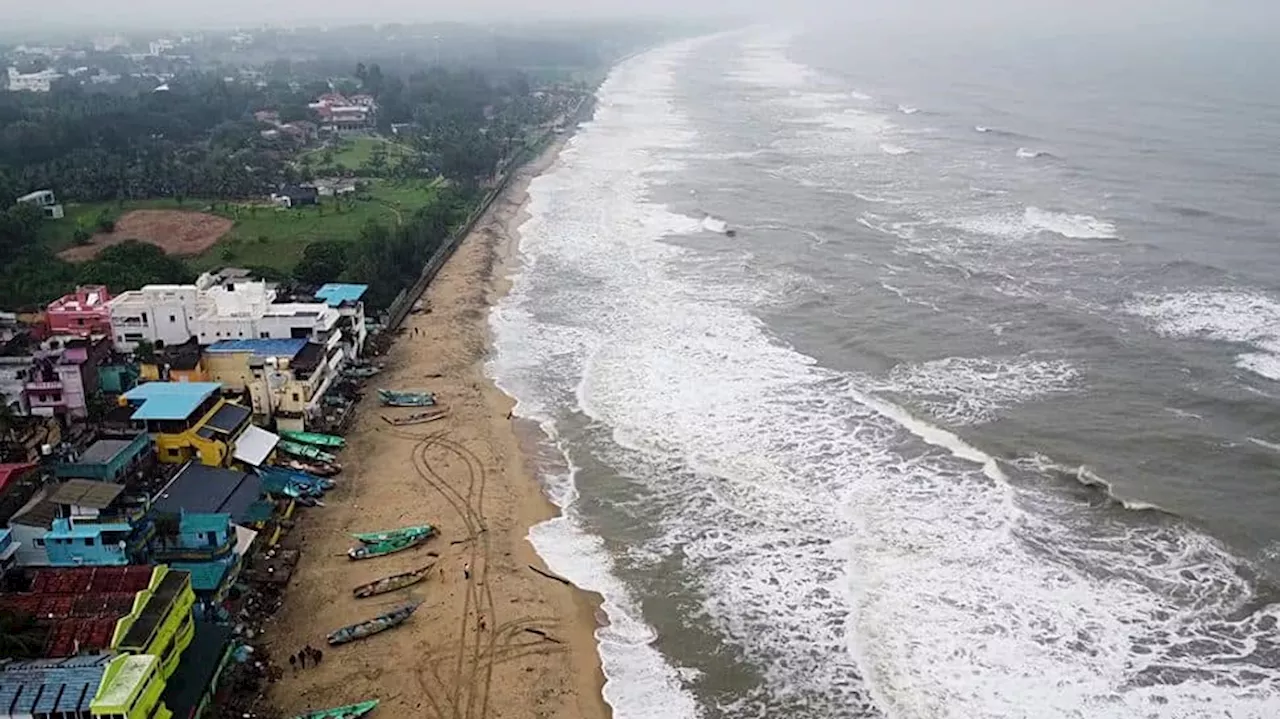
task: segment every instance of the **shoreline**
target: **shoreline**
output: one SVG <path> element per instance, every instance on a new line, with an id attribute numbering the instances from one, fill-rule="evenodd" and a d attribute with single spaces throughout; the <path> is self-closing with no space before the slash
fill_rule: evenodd
<path id="1" fill-rule="evenodd" d="M 573 133 L 566 133 L 525 164 L 455 251 L 423 294 L 426 312 L 410 315 L 384 360 L 384 371 L 370 381 L 341 459 L 346 466 L 325 506 L 308 510 L 283 544 L 303 549 L 280 612 L 265 625 L 265 643 L 277 663 L 308 644 L 326 649 L 321 665 L 286 674 L 271 687 L 270 699 L 286 716 L 380 697 L 383 716 L 426 715 L 441 718 L 515 717 L 608 719 L 612 712 L 603 695 L 604 676 L 595 638 L 601 597 L 534 572 L 548 569 L 527 538 L 531 527 L 561 514 L 544 493 L 536 471 L 538 438 L 510 414 L 515 402 L 485 374 L 492 345 L 488 312 L 509 290 L 531 180 L 552 167 Z M 349 533 L 424 523 L 438 526 L 441 535 L 420 548 L 366 561 L 348 561 Z M 378 407 L 374 387 L 432 390 L 450 415 L 430 424 L 393 427 L 381 419 L 412 411 Z M 323 638 L 331 630 L 375 616 L 409 600 L 424 602 L 404 625 L 363 641 L 330 649 Z M 426 581 L 398 592 L 362 600 L 353 599 L 350 588 L 367 581 L 434 563 Z"/>

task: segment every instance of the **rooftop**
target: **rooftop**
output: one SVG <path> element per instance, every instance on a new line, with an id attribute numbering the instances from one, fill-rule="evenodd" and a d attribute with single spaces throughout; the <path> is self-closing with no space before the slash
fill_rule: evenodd
<path id="1" fill-rule="evenodd" d="M 96 703 L 106 708 L 117 707 L 127 704 L 135 691 L 149 672 L 159 661 L 158 657 L 151 655 L 125 655 L 117 658 L 102 680 Z"/>
<path id="2" fill-rule="evenodd" d="M 187 418 L 209 397 L 221 390 L 221 384 L 214 382 L 150 382 L 136 387 L 123 395 L 124 399 L 130 403 L 139 405 L 132 417 L 133 420 L 181 420 Z"/>
<path id="3" fill-rule="evenodd" d="M 243 515 L 260 494 L 260 484 L 257 478 L 246 473 L 203 465 L 197 462 L 188 462 L 157 496 L 153 505 L 155 510 L 162 513 L 177 514 L 215 513 L 228 514 L 234 519 Z"/>
<path id="4" fill-rule="evenodd" d="M 86 449 L 75 463 L 80 464 L 107 464 L 131 446 L 135 439 L 104 438 L 96 441 Z"/>
<path id="5" fill-rule="evenodd" d="M 173 604 L 178 595 L 189 582 L 190 573 L 180 570 L 170 570 L 165 575 L 131 623 L 120 643 L 119 647 L 142 649 L 148 644 L 152 635 Z"/>
<path id="6" fill-rule="evenodd" d="M 199 703 L 202 696 L 220 670 L 226 658 L 232 639 L 232 630 L 228 627 L 207 622 L 195 621 L 193 639 L 182 655 L 182 659 L 174 673 L 167 679 L 162 697 L 165 704 L 175 716 L 181 719 L 190 716 Z"/>
<path id="7" fill-rule="evenodd" d="M 292 358 L 298 354 L 307 343 L 307 339 L 235 339 L 218 341 L 208 346 L 205 351 L 211 353 L 237 353 L 248 352 L 261 357 L 287 357 Z"/>
<path id="8" fill-rule="evenodd" d="M 118 484 L 80 479 L 71 479 L 59 486 L 49 497 L 49 501 L 59 504 L 72 505 L 97 509 L 107 508 L 123 492 L 124 487 Z"/>
<path id="9" fill-rule="evenodd" d="M 332 307 L 339 307 L 345 302 L 358 302 L 368 289 L 368 285 L 360 284 L 329 283 L 320 287 L 315 294 L 316 298 L 323 300 Z"/>
<path id="10" fill-rule="evenodd" d="M 39 714 L 88 712 L 108 664 L 114 657 L 109 656 L 77 657 L 60 660 L 17 661 L 0 664 L 0 710 L 8 716 L 17 716 Z"/>
<path id="11" fill-rule="evenodd" d="M 53 521 L 57 516 L 58 505 L 48 499 L 46 491 L 42 490 L 33 495 L 30 500 L 11 517 L 10 524 L 15 523 L 31 527 L 42 527 L 46 529 L 51 528 Z"/>
<path id="12" fill-rule="evenodd" d="M 0 465 L 0 491 L 3 491 L 11 481 L 22 476 L 27 471 L 33 469 L 39 465 L 32 463 L 5 463 Z"/>

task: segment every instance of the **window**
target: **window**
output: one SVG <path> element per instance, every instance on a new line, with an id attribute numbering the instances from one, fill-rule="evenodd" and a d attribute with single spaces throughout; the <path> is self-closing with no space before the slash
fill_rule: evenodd
<path id="1" fill-rule="evenodd" d="M 95 546 L 95 539 L 92 537 L 88 537 L 83 539 L 85 546 Z"/>
<path id="2" fill-rule="evenodd" d="M 86 323 L 85 322 L 84 318 L 76 318 L 76 323 L 78 326 L 82 326 Z"/>
<path id="3" fill-rule="evenodd" d="M 216 546 L 217 542 L 217 535 L 214 531 L 206 532 L 206 541 L 209 546 Z"/>
<path id="4" fill-rule="evenodd" d="M 262 331 L 264 332 L 260 332 L 260 338 L 269 338 L 269 332 L 268 332 Z"/>
<path id="5" fill-rule="evenodd" d="M 171 458 L 178 458 L 181 454 L 181 450 L 178 448 L 168 448 L 167 451 L 167 455 Z"/>
<path id="6" fill-rule="evenodd" d="M 42 548 L 46 546 L 46 541 L 42 538 L 36 538 L 34 541 L 35 546 Z"/>
<path id="7" fill-rule="evenodd" d="M 170 315 L 169 318 L 170 323 L 176 323 L 176 316 L 174 315 Z"/>
<path id="8" fill-rule="evenodd" d="M 148 318 L 147 313 L 143 312 L 142 314 L 141 312 L 141 321 L 144 326 L 148 324 Z"/>
<path id="9" fill-rule="evenodd" d="M 300 394 L 298 392 L 294 392 L 293 391 L 292 396 L 294 402 L 297 402 L 301 400 Z"/>

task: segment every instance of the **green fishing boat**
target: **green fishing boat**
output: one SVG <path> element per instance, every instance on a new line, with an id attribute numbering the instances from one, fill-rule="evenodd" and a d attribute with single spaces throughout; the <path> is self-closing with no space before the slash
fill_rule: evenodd
<path id="1" fill-rule="evenodd" d="M 381 542 L 363 543 L 359 546 L 348 549 L 348 555 L 351 560 L 361 560 L 390 554 L 423 544 L 433 536 L 435 532 L 415 534 L 404 534 Z"/>
<path id="2" fill-rule="evenodd" d="M 328 463 L 332 463 L 336 461 L 336 456 L 313 446 L 296 442 L 285 440 L 281 440 L 278 445 L 278 449 L 288 454 L 307 459 Z"/>
<path id="3" fill-rule="evenodd" d="M 314 711 L 295 716 L 293 719 L 358 719 L 369 713 L 379 704 L 379 700 L 371 700 L 355 704 Z"/>
<path id="4" fill-rule="evenodd" d="M 341 448 L 345 446 L 345 439 L 339 436 L 310 432 L 281 430 L 278 434 L 284 439 L 315 446 Z"/>
<path id="5" fill-rule="evenodd" d="M 368 544 L 389 541 L 393 539 L 408 535 L 426 534 L 430 535 L 435 533 L 435 528 L 430 525 L 419 525 L 390 530 L 360 533 L 353 533 L 352 536 L 363 543 Z"/>

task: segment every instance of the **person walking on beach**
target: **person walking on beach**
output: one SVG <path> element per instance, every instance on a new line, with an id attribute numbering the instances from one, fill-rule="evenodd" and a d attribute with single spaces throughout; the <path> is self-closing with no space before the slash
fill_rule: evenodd
<path id="1" fill-rule="evenodd" d="M 297 669 L 297 656 L 294 654 L 290 654 L 288 660 L 292 670 L 296 673 Z"/>
<path id="2" fill-rule="evenodd" d="M 465 580 L 470 580 L 471 576 L 470 566 L 469 562 L 464 564 L 463 571 Z"/>
<path id="3" fill-rule="evenodd" d="M 312 652 L 313 666 L 317 666 L 321 661 L 323 657 L 322 650 L 318 649 L 313 649 Z"/>
<path id="4" fill-rule="evenodd" d="M 486 629 L 486 619 L 484 614 L 480 613 L 478 617 L 478 627 L 480 632 L 484 632 Z"/>

